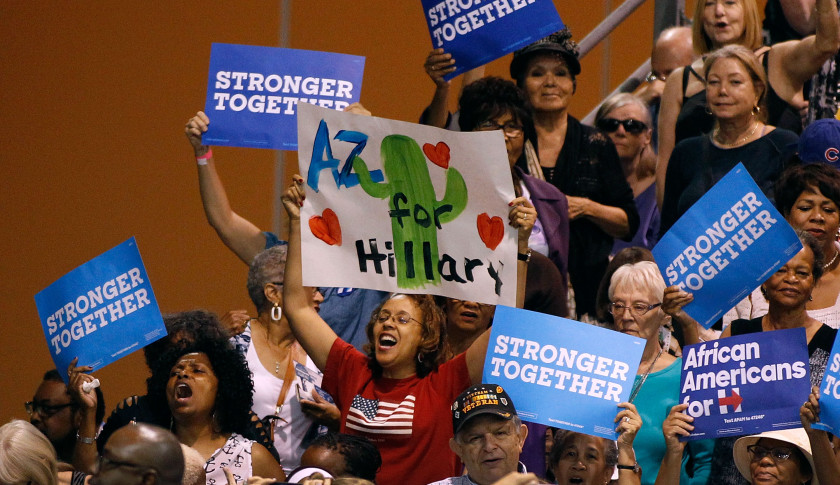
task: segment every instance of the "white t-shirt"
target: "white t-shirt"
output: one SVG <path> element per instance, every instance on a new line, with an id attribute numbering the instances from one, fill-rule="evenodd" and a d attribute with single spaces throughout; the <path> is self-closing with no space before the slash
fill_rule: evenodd
<path id="1" fill-rule="evenodd" d="M 314 385 L 321 386 L 322 374 L 307 355 L 305 367 L 297 362 L 294 380 L 287 393 L 279 415 L 283 419 L 275 421 L 274 434 L 274 444 L 281 460 L 281 464 L 286 474 L 298 467 L 305 447 L 301 445 L 304 438 L 313 426 L 319 426 L 316 422 L 304 414 L 297 397 L 297 388 L 300 387 L 300 396 L 311 400 L 311 392 Z M 254 345 L 250 344 L 245 355 L 254 383 L 254 390 L 252 411 L 261 418 L 276 414 L 277 401 L 283 386 L 286 367 L 281 368 L 279 376 L 271 370 L 265 368 L 260 361 Z M 250 337 L 250 324 L 244 333 Z"/>

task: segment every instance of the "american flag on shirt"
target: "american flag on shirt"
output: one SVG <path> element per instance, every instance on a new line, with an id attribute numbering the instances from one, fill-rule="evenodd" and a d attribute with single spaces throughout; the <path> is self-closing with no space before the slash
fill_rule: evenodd
<path id="1" fill-rule="evenodd" d="M 397 404 L 368 399 L 356 395 L 352 401 L 346 421 L 346 427 L 358 431 L 371 434 L 396 435 L 411 435 L 414 412 L 415 399 L 414 395 L 408 395 L 401 403 Z"/>

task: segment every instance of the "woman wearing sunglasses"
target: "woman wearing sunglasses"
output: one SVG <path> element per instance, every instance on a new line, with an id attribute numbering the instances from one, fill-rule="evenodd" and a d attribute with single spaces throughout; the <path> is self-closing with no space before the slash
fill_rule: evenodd
<path id="1" fill-rule="evenodd" d="M 798 136 L 792 132 L 767 124 L 765 104 L 767 89 L 767 78 L 756 56 L 748 49 L 739 45 L 729 45 L 714 52 L 706 58 L 704 70 L 708 108 L 716 120 L 711 133 L 687 139 L 679 143 L 670 156 L 665 181 L 665 193 L 662 208 L 660 235 L 664 234 L 680 217 L 718 181 L 740 162 L 767 196 L 772 199 L 774 185 L 794 151 Z"/>
<path id="2" fill-rule="evenodd" d="M 660 215 L 656 202 L 655 176 L 656 156 L 651 145 L 652 129 L 650 112 L 644 102 L 638 97 L 629 93 L 621 93 L 607 99 L 600 107 L 596 115 L 595 122 L 598 128 L 609 135 L 616 148 L 624 175 L 633 192 L 634 200 L 640 219 L 639 228 L 630 242 L 615 240 L 612 252 L 613 256 L 623 248 L 636 246 L 653 249 L 658 239 Z"/>

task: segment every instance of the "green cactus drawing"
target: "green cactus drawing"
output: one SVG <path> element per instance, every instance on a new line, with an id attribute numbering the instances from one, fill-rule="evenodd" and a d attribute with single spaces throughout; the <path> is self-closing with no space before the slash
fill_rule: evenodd
<path id="1" fill-rule="evenodd" d="M 372 197 L 383 199 L 389 197 L 389 203 L 395 256 L 397 264 L 397 281 L 400 288 L 423 288 L 428 283 L 439 284 L 437 230 L 444 224 L 454 220 L 464 209 L 468 200 L 466 185 L 460 173 L 455 168 L 447 168 L 445 194 L 442 200 L 437 201 L 434 187 L 431 180 L 426 157 L 415 140 L 404 135 L 389 135 L 382 140 L 381 153 L 385 174 L 385 182 L 379 183 L 374 182 L 364 160 L 357 156 L 353 162 L 353 167 L 365 192 Z"/>

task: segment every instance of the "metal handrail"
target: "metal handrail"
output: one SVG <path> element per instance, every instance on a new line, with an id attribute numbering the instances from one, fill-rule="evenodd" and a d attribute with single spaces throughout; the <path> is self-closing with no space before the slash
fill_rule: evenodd
<path id="1" fill-rule="evenodd" d="M 647 74 L 651 69 L 650 58 L 649 58 L 644 62 L 621 84 L 592 109 L 581 121 L 584 124 L 593 125 L 598 110 L 605 100 L 619 93 L 626 92 L 633 92 L 645 79 Z"/>
<path id="2" fill-rule="evenodd" d="M 581 58 L 593 49 L 597 44 L 603 40 L 622 22 L 646 0 L 627 0 L 616 9 L 587 35 L 579 44 Z M 684 18 L 685 0 L 656 0 L 654 8 L 654 42 L 662 31 L 669 27 L 682 24 Z M 632 92 L 643 82 L 647 73 L 651 70 L 650 57 L 644 62 L 614 90 L 600 102 L 583 118 L 582 122 L 591 125 L 599 108 L 604 101 L 614 95 L 623 92 Z"/>
<path id="3" fill-rule="evenodd" d="M 579 44 L 579 57 L 582 58 L 587 54 L 600 42 L 605 38 L 634 11 L 647 0 L 626 0 L 587 35 L 583 38 Z"/>

